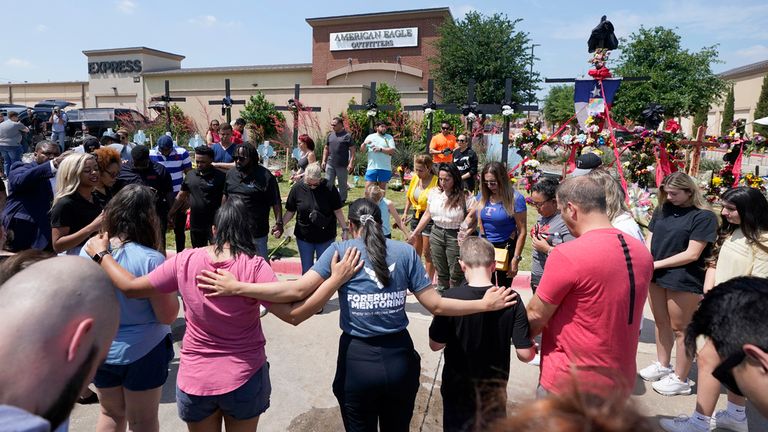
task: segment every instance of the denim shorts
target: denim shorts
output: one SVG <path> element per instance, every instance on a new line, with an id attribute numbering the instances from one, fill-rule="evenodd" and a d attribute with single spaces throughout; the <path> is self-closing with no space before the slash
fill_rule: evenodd
<path id="1" fill-rule="evenodd" d="M 391 179 L 392 175 L 392 170 L 372 169 L 366 171 L 365 176 L 365 180 L 369 182 L 387 182 Z"/>
<path id="2" fill-rule="evenodd" d="M 221 395 L 199 396 L 187 394 L 177 387 L 176 395 L 178 414 L 181 419 L 188 423 L 200 422 L 220 410 L 226 415 L 238 420 L 247 420 L 259 416 L 270 407 L 271 384 L 269 376 L 269 363 L 267 362 L 245 383 L 233 391 Z"/>
<path id="3" fill-rule="evenodd" d="M 170 333 L 148 353 L 141 358 L 129 364 L 121 365 L 104 364 L 100 365 L 92 381 L 96 388 L 108 388 L 121 386 L 131 391 L 144 391 L 160 387 L 166 382 L 168 375 L 168 366 L 174 355 L 172 339 Z"/>

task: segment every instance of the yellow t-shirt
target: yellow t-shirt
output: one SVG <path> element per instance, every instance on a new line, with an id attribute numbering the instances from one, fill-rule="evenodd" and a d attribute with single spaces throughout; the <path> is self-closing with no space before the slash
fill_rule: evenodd
<path id="1" fill-rule="evenodd" d="M 445 135 L 440 133 L 432 137 L 430 144 L 430 150 L 435 150 L 442 151 L 447 148 L 453 151 L 457 146 L 456 137 L 453 135 Z M 451 153 L 446 155 L 442 154 L 432 154 L 434 164 L 435 163 L 451 163 L 453 160 L 453 155 Z"/>
<path id="2" fill-rule="evenodd" d="M 737 228 L 729 238 L 724 241 L 719 253 L 715 271 L 715 285 L 722 283 L 736 277 L 745 276 L 768 277 L 768 254 L 756 245 L 749 243 L 741 230 Z M 768 233 L 761 235 L 760 239 L 762 244 L 768 244 Z"/>

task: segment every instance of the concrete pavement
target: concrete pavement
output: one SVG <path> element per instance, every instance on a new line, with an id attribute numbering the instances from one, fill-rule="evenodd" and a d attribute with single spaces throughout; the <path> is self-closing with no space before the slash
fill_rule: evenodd
<path id="1" fill-rule="evenodd" d="M 336 400 L 332 393 L 331 386 L 335 370 L 340 331 L 338 301 L 335 296 L 326 306 L 324 311 L 297 327 L 290 326 L 270 314 L 263 318 L 272 385 L 271 408 L 260 418 L 259 431 L 287 431 L 298 432 L 343 430 Z M 411 425 L 411 431 L 441 431 L 441 401 L 439 392 L 441 353 L 428 350 L 428 329 L 432 316 L 416 301 L 414 296 L 408 296 L 406 309 L 410 321 L 409 330 L 422 360 L 421 386 Z M 657 418 L 682 414 L 690 415 L 695 405 L 695 395 L 687 396 L 665 397 L 654 392 L 649 384 L 638 379 L 633 400 L 648 417 Z M 173 326 L 176 355 L 171 365 L 171 374 L 164 388 L 160 408 L 161 431 L 187 431 L 186 426 L 176 415 L 175 394 L 175 378 L 178 368 L 179 343 L 184 332 L 184 322 L 181 317 Z M 508 391 L 510 404 L 533 398 L 538 376 L 538 368 L 518 361 L 513 355 Z M 650 310 L 646 304 L 643 326 L 637 360 L 638 370 L 655 360 L 654 331 Z M 98 405 L 82 406 L 78 405 L 73 412 L 70 430 L 74 432 L 94 430 L 98 413 Z M 531 296 L 530 290 L 520 289 L 521 298 L 527 302 Z M 726 407 L 724 394 L 719 400 L 718 409 Z M 767 431 L 768 427 L 764 425 L 751 431 Z"/>

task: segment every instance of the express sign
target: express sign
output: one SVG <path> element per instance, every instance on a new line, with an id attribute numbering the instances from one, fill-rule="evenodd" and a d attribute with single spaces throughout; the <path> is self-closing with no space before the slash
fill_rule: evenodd
<path id="1" fill-rule="evenodd" d="M 141 60 L 121 60 L 119 61 L 113 61 L 91 62 L 88 63 L 88 73 L 91 74 L 118 73 L 125 73 L 142 72 L 142 65 Z"/>

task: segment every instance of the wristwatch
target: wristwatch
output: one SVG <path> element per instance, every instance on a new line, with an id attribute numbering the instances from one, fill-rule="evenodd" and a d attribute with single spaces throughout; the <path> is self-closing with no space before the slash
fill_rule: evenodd
<path id="1" fill-rule="evenodd" d="M 95 254 L 91 257 L 93 261 L 97 263 L 98 264 L 100 264 L 102 260 L 105 255 L 109 255 L 111 253 L 107 250 L 105 250 Z"/>
<path id="2" fill-rule="evenodd" d="M 518 262 L 522 261 L 523 257 L 520 255 L 516 255 L 518 256 L 513 256 L 512 259 Z"/>

